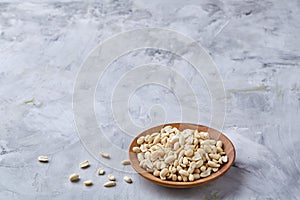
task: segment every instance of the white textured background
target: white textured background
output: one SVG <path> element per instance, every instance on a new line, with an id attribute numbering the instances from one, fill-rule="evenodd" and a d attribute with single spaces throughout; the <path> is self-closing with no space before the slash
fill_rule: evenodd
<path id="1" fill-rule="evenodd" d="M 0 179 L 0 199 L 159 199 L 300 199 L 300 145 L 300 79 L 300 2 L 296 0 L 286 1 L 237 1 L 214 0 L 200 1 L 131 1 L 53 1 L 0 1 Z M 102 185 L 107 179 L 95 175 L 96 168 L 103 165 L 92 158 L 82 146 L 75 129 L 72 107 L 72 95 L 74 83 L 81 64 L 92 49 L 109 37 L 120 32 L 145 27 L 157 27 L 168 28 L 182 33 L 196 40 L 208 51 L 216 63 L 223 79 L 227 97 L 227 107 L 224 131 L 236 146 L 237 158 L 234 167 L 223 177 L 213 182 L 198 188 L 182 190 L 167 189 L 153 184 L 136 175 L 131 175 L 134 182 L 131 186 L 122 182 L 123 173 L 106 167 L 107 172 L 113 172 L 119 181 L 115 188 L 103 188 Z M 105 99 L 111 92 L 110 84 L 120 76 L 120 72 L 128 66 L 151 62 L 177 67 L 184 67 L 185 76 L 194 83 L 200 107 L 200 115 L 203 124 L 208 123 L 210 108 L 202 78 L 193 72 L 185 62 L 167 52 L 145 50 L 131 53 L 115 61 L 111 66 L 97 87 L 95 108 L 100 124 L 109 127 L 113 125 L 113 121 L 106 114 L 111 106 Z M 161 104 L 167 112 L 178 112 L 176 99 L 173 94 L 161 87 L 149 86 L 137 91 L 129 102 L 129 113 L 132 120 L 141 126 L 149 123 L 150 117 L 148 110 L 153 104 Z M 68 180 L 69 173 L 79 172 L 83 179 L 92 179 L 95 184 L 89 188 L 83 186 L 81 182 L 72 185 Z M 119 132 L 108 132 L 108 136 L 115 138 L 113 142 L 126 150 L 131 138 Z M 88 170 L 78 170 L 78 163 L 88 158 L 92 164 Z M 36 159 L 42 153 L 50 156 L 49 164 L 38 163 Z M 178 121 L 178 115 L 166 115 L 166 121 Z M 34 98 L 34 103 L 23 103 Z"/>

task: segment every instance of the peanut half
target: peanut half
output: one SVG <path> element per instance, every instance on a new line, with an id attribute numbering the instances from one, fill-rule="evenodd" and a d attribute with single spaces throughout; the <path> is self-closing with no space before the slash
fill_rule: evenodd
<path id="1" fill-rule="evenodd" d="M 38 159 L 39 162 L 42 162 L 47 163 L 49 161 L 48 156 L 39 156 Z"/>
<path id="2" fill-rule="evenodd" d="M 115 178 L 112 174 L 108 174 L 108 179 L 111 181 L 115 181 L 116 179 Z"/>
<path id="3" fill-rule="evenodd" d="M 101 152 L 100 155 L 104 158 L 109 159 L 110 157 L 108 153 Z"/>
<path id="4" fill-rule="evenodd" d="M 104 175 L 105 174 L 105 170 L 101 168 L 100 167 L 97 171 L 97 174 L 100 175 Z"/>
<path id="5" fill-rule="evenodd" d="M 92 186 L 93 184 L 94 183 L 90 180 L 86 180 L 88 181 L 84 181 L 84 184 L 87 186 Z"/>
<path id="6" fill-rule="evenodd" d="M 124 181 L 128 183 L 132 183 L 132 179 L 130 177 L 126 176 L 124 176 Z"/>
<path id="7" fill-rule="evenodd" d="M 120 163 L 122 163 L 122 165 L 130 165 L 131 164 L 130 160 L 124 160 Z"/>
<path id="8" fill-rule="evenodd" d="M 79 168 L 85 169 L 83 168 L 88 168 L 90 165 L 88 160 L 84 160 L 86 161 L 81 162 L 79 166 L 81 167 Z"/>
<path id="9" fill-rule="evenodd" d="M 109 181 L 105 183 L 102 185 L 105 187 L 112 187 L 116 185 L 116 182 L 114 181 Z"/>
<path id="10" fill-rule="evenodd" d="M 79 175 L 75 173 L 73 174 L 71 174 L 69 178 L 70 181 L 73 182 L 77 182 L 79 179 Z"/>

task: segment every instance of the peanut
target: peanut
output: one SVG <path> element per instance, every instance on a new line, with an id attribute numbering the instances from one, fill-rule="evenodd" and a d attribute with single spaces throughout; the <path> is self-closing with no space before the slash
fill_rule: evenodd
<path id="1" fill-rule="evenodd" d="M 120 163 L 122 163 L 122 165 L 130 165 L 131 164 L 130 160 L 124 160 Z"/>
<path id="2" fill-rule="evenodd" d="M 132 179 L 130 177 L 126 176 L 124 177 L 124 181 L 128 183 L 132 183 Z"/>
<path id="3" fill-rule="evenodd" d="M 104 175 L 105 174 L 105 170 L 100 168 L 97 170 L 97 174 L 100 175 Z"/>
<path id="4" fill-rule="evenodd" d="M 94 183 L 90 180 L 86 180 L 88 181 L 84 181 L 84 184 L 87 186 L 92 186 L 93 184 Z"/>
<path id="5" fill-rule="evenodd" d="M 39 162 L 44 162 L 45 163 L 49 161 L 47 156 L 39 156 L 38 159 Z"/>
<path id="6" fill-rule="evenodd" d="M 115 178 L 112 174 L 108 174 L 108 179 L 111 181 L 115 181 L 116 179 Z"/>
<path id="7" fill-rule="evenodd" d="M 116 182 L 114 181 L 109 181 L 103 184 L 105 185 L 102 186 L 107 187 L 112 187 L 116 185 Z"/>
<path id="8" fill-rule="evenodd" d="M 109 154 L 102 152 L 99 154 L 104 158 L 109 159 L 110 158 Z"/>
<path id="9" fill-rule="evenodd" d="M 69 178 L 70 181 L 73 182 L 77 182 L 79 179 L 79 175 L 74 173 L 75 174 L 71 174 Z"/>
<path id="10" fill-rule="evenodd" d="M 79 166 L 81 166 L 79 167 L 83 169 L 89 167 L 90 165 L 88 160 L 84 160 L 86 161 L 81 162 Z"/>

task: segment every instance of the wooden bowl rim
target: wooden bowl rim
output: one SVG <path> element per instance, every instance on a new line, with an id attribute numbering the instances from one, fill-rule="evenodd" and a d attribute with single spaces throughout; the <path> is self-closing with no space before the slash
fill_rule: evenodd
<path id="1" fill-rule="evenodd" d="M 178 188 L 187 188 L 199 186 L 205 184 L 214 180 L 224 175 L 230 168 L 235 161 L 236 153 L 233 143 L 229 139 L 226 135 L 217 130 L 204 125 L 188 123 L 169 123 L 165 124 L 162 124 L 148 129 L 144 131 L 135 137 L 132 141 L 129 147 L 129 158 L 132 166 L 135 170 L 137 172 L 143 177 L 162 186 Z M 149 134 L 148 132 L 153 131 L 150 134 L 168 125 L 175 127 L 179 127 L 182 126 L 187 127 L 183 129 L 186 129 L 190 128 L 195 130 L 196 126 L 198 130 L 202 129 L 206 129 L 210 134 L 211 138 L 218 140 L 220 137 L 223 143 L 225 152 L 228 157 L 228 162 L 222 165 L 217 172 L 212 173 L 209 177 L 202 178 L 192 182 L 181 182 L 165 180 L 161 180 L 161 179 L 148 172 L 144 169 L 139 166 L 139 162 L 137 158 L 137 154 L 132 151 L 132 149 L 136 144 L 137 139 L 141 136 Z M 226 153 L 225 149 L 228 149 L 229 147 L 230 151 Z M 214 137 L 217 133 L 218 138 Z M 225 145 L 224 140 L 226 143 L 226 148 Z"/>

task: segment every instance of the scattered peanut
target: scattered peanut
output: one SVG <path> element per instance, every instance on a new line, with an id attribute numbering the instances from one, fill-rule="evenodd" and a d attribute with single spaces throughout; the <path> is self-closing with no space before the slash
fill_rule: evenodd
<path id="1" fill-rule="evenodd" d="M 132 179 L 130 177 L 126 176 L 124 177 L 124 181 L 128 183 L 132 183 Z"/>
<path id="2" fill-rule="evenodd" d="M 83 168 L 81 169 L 89 167 L 90 165 L 88 160 L 86 160 L 80 163 L 80 168 Z"/>
<path id="3" fill-rule="evenodd" d="M 79 179 L 79 175 L 74 173 L 75 174 L 71 174 L 69 178 L 70 181 L 73 182 L 77 182 Z"/>
<path id="4" fill-rule="evenodd" d="M 120 163 L 122 163 L 122 165 L 130 165 L 130 163 L 131 165 L 130 160 L 124 160 Z"/>
<path id="5" fill-rule="evenodd" d="M 101 168 L 100 167 L 97 171 L 97 174 L 100 175 L 104 175 L 105 174 L 105 170 Z"/>
<path id="6" fill-rule="evenodd" d="M 141 167 L 155 176 L 163 180 L 182 181 L 194 181 L 208 176 L 212 173 L 218 171 L 222 164 L 228 162 L 228 158 L 223 149 L 223 141 L 211 139 L 209 133 L 205 132 L 199 132 L 196 130 L 187 129 L 180 132 L 176 127 L 167 126 L 162 128 L 160 132 L 156 132 L 149 135 L 143 136 L 137 139 L 137 146 L 133 147 L 132 151 L 136 153 Z"/>
<path id="7" fill-rule="evenodd" d="M 112 187 L 116 185 L 116 182 L 114 181 L 109 181 L 105 183 L 102 185 L 105 187 Z"/>
<path id="8" fill-rule="evenodd" d="M 108 174 L 108 179 L 111 181 L 115 181 L 116 179 L 115 178 L 112 174 Z"/>
<path id="9" fill-rule="evenodd" d="M 39 156 L 38 159 L 39 162 L 44 162 L 45 163 L 49 161 L 47 156 Z"/>
<path id="10" fill-rule="evenodd" d="M 84 184 L 87 186 L 92 186 L 93 184 L 94 183 L 90 180 L 86 180 L 88 181 L 84 181 Z"/>
<path id="11" fill-rule="evenodd" d="M 109 154 L 102 152 L 99 154 L 104 158 L 110 159 L 108 158 L 110 158 Z"/>

